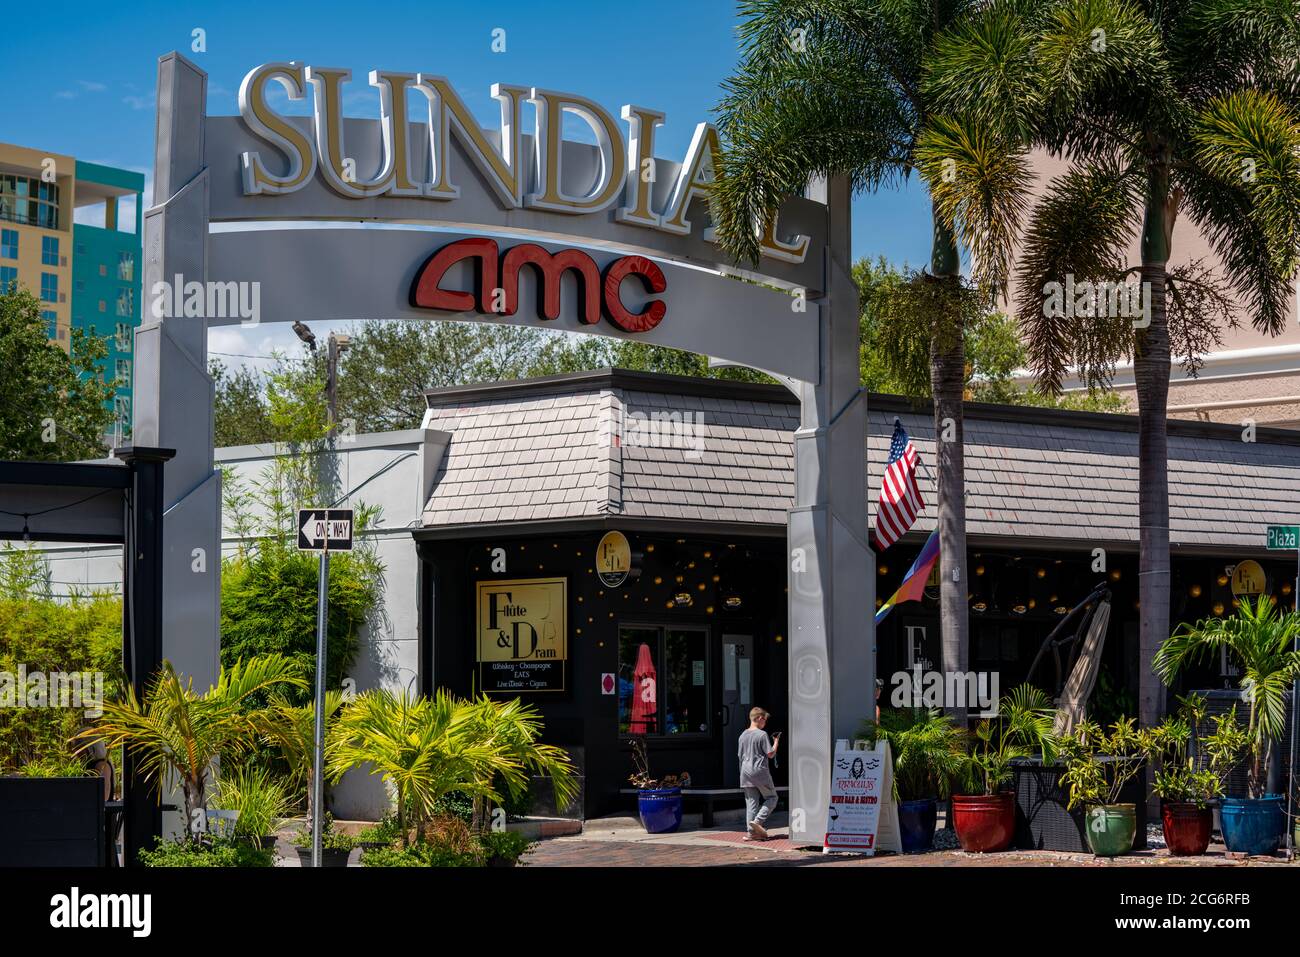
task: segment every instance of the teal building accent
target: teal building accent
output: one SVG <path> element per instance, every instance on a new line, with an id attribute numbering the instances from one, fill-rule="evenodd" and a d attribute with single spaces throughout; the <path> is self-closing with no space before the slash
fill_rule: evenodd
<path id="1" fill-rule="evenodd" d="M 142 320 L 142 233 L 144 174 L 77 160 L 75 176 L 77 209 L 102 202 L 104 206 L 104 226 L 74 223 L 73 234 L 71 326 L 107 341 L 108 355 L 100 364 L 104 380 L 119 379 L 112 401 L 124 436 L 130 423 L 133 380 L 133 333 Z M 134 195 L 134 232 L 123 231 L 119 218 L 119 200 Z"/>

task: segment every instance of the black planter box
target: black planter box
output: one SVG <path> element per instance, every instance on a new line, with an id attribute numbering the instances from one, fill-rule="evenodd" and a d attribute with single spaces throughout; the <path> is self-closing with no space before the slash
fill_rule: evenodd
<path id="1" fill-rule="evenodd" d="M 0 777 L 0 866 L 37 867 L 104 867 L 107 860 L 105 827 L 104 780 L 100 776 L 73 778 L 46 778 Z"/>
<path id="2" fill-rule="evenodd" d="M 1016 848 L 1091 853 L 1087 841 L 1083 807 L 1068 811 L 1068 788 L 1058 782 L 1066 769 L 1064 765 L 1043 765 L 1040 759 L 1017 761 L 1013 766 L 1013 785 L 1016 796 L 1016 830 L 1012 845 Z M 1144 774 L 1139 773 L 1121 791 L 1118 803 L 1134 803 L 1136 811 L 1136 829 L 1133 850 L 1146 849 L 1146 812 L 1143 785 Z"/>

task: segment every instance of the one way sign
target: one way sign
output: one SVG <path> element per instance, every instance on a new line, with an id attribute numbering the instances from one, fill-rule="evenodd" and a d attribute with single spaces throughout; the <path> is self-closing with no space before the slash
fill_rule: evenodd
<path id="1" fill-rule="evenodd" d="M 351 551 L 352 545 L 353 509 L 299 509 L 297 516 L 298 538 L 297 546 L 299 550 L 327 551 Z"/>

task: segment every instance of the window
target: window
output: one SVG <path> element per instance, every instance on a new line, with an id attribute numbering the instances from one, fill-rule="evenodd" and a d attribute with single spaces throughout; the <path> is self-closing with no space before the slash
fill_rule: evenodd
<path id="1" fill-rule="evenodd" d="M 14 260 L 18 259 L 18 249 L 19 235 L 17 230 L 5 229 L 0 230 L 0 258 L 12 259 Z"/>
<path id="2" fill-rule="evenodd" d="M 53 339 L 58 338 L 57 313 L 53 311 L 42 311 L 41 316 L 47 325 L 47 334 L 48 338 Z"/>
<path id="3" fill-rule="evenodd" d="M 102 263 L 98 267 L 99 274 L 102 278 L 107 276 L 107 265 Z"/>
<path id="4" fill-rule="evenodd" d="M 127 288 L 119 290 L 116 305 L 116 315 L 120 317 L 125 317 L 129 318 L 134 316 L 134 300 L 133 289 Z"/>
<path id="5" fill-rule="evenodd" d="M 50 302 L 58 302 L 58 274 L 46 273 L 41 274 L 41 286 L 40 297 L 43 301 Z"/>
<path id="6" fill-rule="evenodd" d="M 122 281 L 129 282 L 133 281 L 134 269 L 134 254 L 129 251 L 119 251 L 118 274 L 118 279 Z"/>
<path id="7" fill-rule="evenodd" d="M 130 351 L 132 348 L 132 328 L 131 324 L 118 322 L 115 327 L 115 342 L 116 346 L 119 351 Z"/>
<path id="8" fill-rule="evenodd" d="M 11 174 L 0 174 L 0 219 L 21 224 L 37 226 L 50 229 L 59 229 L 59 188 L 56 184 L 43 182 L 39 179 Z"/>
<path id="9" fill-rule="evenodd" d="M 17 282 L 18 276 L 18 271 L 16 267 L 0 266 L 0 292 L 9 292 L 11 285 Z"/>
<path id="10" fill-rule="evenodd" d="M 115 396 L 114 403 L 115 411 L 119 420 L 129 422 L 131 415 L 131 400 L 129 396 L 119 396 Z"/>
<path id="11" fill-rule="evenodd" d="M 131 360 L 119 359 L 115 363 L 115 376 L 117 380 L 117 386 L 120 388 L 129 388 L 131 384 Z"/>
<path id="12" fill-rule="evenodd" d="M 618 689 L 619 735 L 675 736 L 707 734 L 710 730 L 709 692 L 708 629 L 703 627 L 628 625 L 619 630 Z"/>
<path id="13" fill-rule="evenodd" d="M 44 236 L 42 239 L 42 265 L 59 266 L 59 241 L 57 237 Z"/>

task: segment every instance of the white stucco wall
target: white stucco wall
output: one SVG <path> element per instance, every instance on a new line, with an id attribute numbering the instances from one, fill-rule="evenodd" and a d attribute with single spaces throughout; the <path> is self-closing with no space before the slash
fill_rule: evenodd
<path id="1" fill-rule="evenodd" d="M 336 455 L 340 496 L 337 507 L 351 507 L 362 503 L 383 509 L 377 526 L 367 534 L 385 568 L 379 602 L 370 624 L 362 629 L 357 657 L 348 673 L 359 691 L 381 686 L 395 690 L 419 687 L 419 562 L 412 530 L 420 525 L 422 509 L 447 442 L 447 433 L 431 429 L 360 435 L 339 445 Z M 120 545 L 45 544 L 41 546 L 50 563 L 54 594 L 64 596 L 79 588 L 107 589 L 120 594 L 123 569 Z M 332 791 L 331 806 L 336 816 L 343 819 L 377 819 L 389 805 L 379 778 L 353 772 Z M 273 445 L 259 445 L 216 449 L 216 465 L 230 469 L 246 489 L 261 477 L 277 451 Z M 223 516 L 223 554 L 229 555 L 239 546 L 227 516 Z M 331 503 L 302 503 L 314 506 Z"/>

